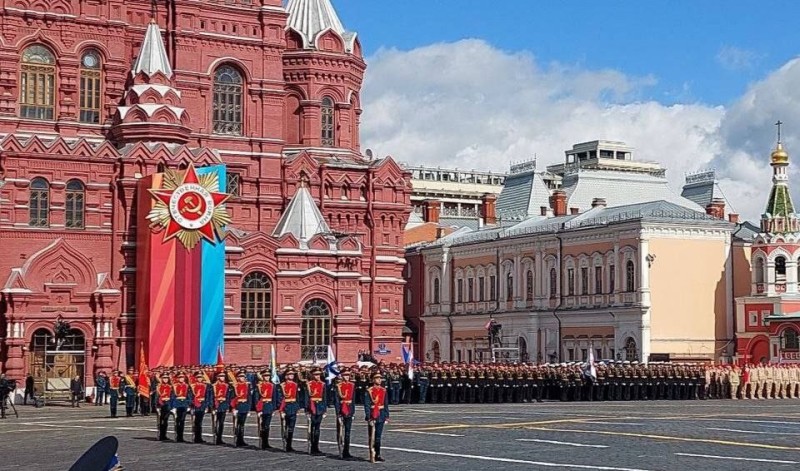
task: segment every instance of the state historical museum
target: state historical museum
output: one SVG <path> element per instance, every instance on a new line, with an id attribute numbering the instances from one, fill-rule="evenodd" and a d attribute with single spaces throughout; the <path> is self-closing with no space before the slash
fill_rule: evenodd
<path id="1" fill-rule="evenodd" d="M 227 364 L 264 364 L 275 345 L 280 363 L 315 359 L 332 346 L 339 361 L 355 361 L 359 349 L 382 353 L 388 361 L 399 355 L 403 327 L 402 232 L 410 211 L 410 176 L 390 158 L 363 157 L 359 145 L 360 95 L 365 67 L 358 37 L 344 28 L 328 0 L 252 0 L 151 2 L 112 0 L 19 0 L 5 6 L 0 19 L 0 267 L 0 320 L 3 370 L 18 380 L 30 371 L 38 382 L 81 373 L 90 385 L 97 371 L 135 366 L 142 349 L 149 365 L 213 363 L 221 351 Z"/>

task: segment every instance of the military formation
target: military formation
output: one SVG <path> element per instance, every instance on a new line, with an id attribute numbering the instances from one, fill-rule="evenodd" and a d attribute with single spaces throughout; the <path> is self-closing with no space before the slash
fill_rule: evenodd
<path id="1" fill-rule="evenodd" d="M 112 417 L 116 417 L 121 406 L 127 414 L 156 415 L 159 440 L 166 440 L 171 425 L 177 442 L 189 441 L 185 435 L 188 426 L 191 441 L 204 444 L 203 431 L 207 425 L 215 445 L 222 445 L 226 429 L 230 430 L 236 447 L 250 446 L 244 440 L 245 423 L 254 416 L 257 423 L 259 449 L 271 449 L 270 432 L 274 416 L 280 421 L 281 445 L 286 452 L 293 452 L 298 416 L 304 416 L 307 451 L 310 455 L 322 455 L 319 445 L 322 425 L 329 414 L 334 417 L 340 458 L 350 460 L 350 437 L 357 406 L 362 407 L 367 424 L 370 461 L 381 461 L 381 439 L 391 403 L 527 403 L 547 401 L 626 401 L 734 399 L 787 399 L 800 397 L 800 368 L 789 364 L 740 366 L 675 363 L 644 363 L 616 361 L 595 363 L 515 364 L 436 363 L 421 365 L 383 364 L 342 368 L 337 376 L 312 366 L 286 365 L 281 367 L 281 373 L 262 367 L 211 366 L 155 368 L 142 375 L 131 369 L 125 374 L 119 371 L 113 372 L 106 382 Z"/>
<path id="2" fill-rule="evenodd" d="M 126 416 L 155 414 L 157 422 L 157 440 L 166 441 L 171 423 L 176 442 L 206 443 L 203 437 L 205 418 L 210 417 L 210 430 L 214 445 L 225 445 L 223 439 L 226 428 L 230 427 L 235 447 L 247 447 L 244 433 L 247 420 L 254 415 L 257 422 L 259 449 L 271 449 L 270 432 L 273 416 L 277 415 L 280 421 L 282 449 L 294 453 L 294 439 L 299 415 L 305 416 L 305 438 L 308 454 L 315 456 L 323 455 L 319 446 L 322 425 L 329 411 L 333 410 L 340 458 L 348 460 L 353 458 L 350 452 L 351 431 L 357 404 L 362 405 L 368 428 L 369 458 L 371 462 L 385 461 L 381 454 L 381 442 L 384 426 L 389 417 L 389 394 L 385 385 L 386 380 L 379 368 L 368 370 L 368 384 L 353 383 L 351 370 L 342 369 L 333 381 L 325 381 L 321 369 L 289 366 L 279 374 L 265 368 L 245 367 L 154 368 L 140 375 L 130 368 L 126 375 L 119 371 L 113 372 L 108 381 L 111 417 L 117 417 L 120 404 L 124 404 Z M 187 419 L 191 437 L 185 437 Z"/>

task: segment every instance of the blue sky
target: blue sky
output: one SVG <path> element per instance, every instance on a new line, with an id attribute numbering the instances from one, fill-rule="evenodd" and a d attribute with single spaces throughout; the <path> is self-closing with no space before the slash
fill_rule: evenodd
<path id="1" fill-rule="evenodd" d="M 793 19 L 800 16 L 800 1 L 691 1 L 685 0 L 609 1 L 459 0 L 334 0 L 334 4 L 347 28 L 359 32 L 368 57 L 381 47 L 408 50 L 435 43 L 456 41 L 467 38 L 479 38 L 504 51 L 528 51 L 541 64 L 557 63 L 591 69 L 615 69 L 632 76 L 655 78 L 654 85 L 641 90 L 639 99 L 656 100 L 662 103 L 691 102 L 726 105 L 744 92 L 748 84 L 781 65 L 797 54 L 800 43 Z"/>
<path id="2" fill-rule="evenodd" d="M 687 174 L 712 169 L 729 200 L 729 208 L 752 220 L 762 213 L 771 185 L 770 150 L 775 146 L 775 121 L 783 120 L 785 143 L 794 164 L 789 168 L 796 200 L 800 196 L 800 85 L 800 35 L 793 26 L 800 15 L 800 1 L 680 0 L 599 1 L 573 0 L 332 0 L 346 28 L 359 33 L 369 67 L 363 89 L 362 146 L 404 162 L 453 168 L 507 171 L 511 163 L 535 158 L 541 166 L 563 161 L 564 151 L 576 143 L 599 139 L 622 140 L 635 148 L 634 159 L 662 163 L 672 188 L 679 193 Z"/>

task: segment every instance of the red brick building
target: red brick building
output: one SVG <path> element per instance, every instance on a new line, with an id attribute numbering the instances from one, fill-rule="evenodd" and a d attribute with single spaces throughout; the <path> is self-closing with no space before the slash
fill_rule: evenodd
<path id="1" fill-rule="evenodd" d="M 266 362 L 272 345 L 277 346 L 279 363 L 307 359 L 330 343 L 340 360 L 353 361 L 361 348 L 399 357 L 403 324 L 402 235 L 410 210 L 410 176 L 391 159 L 363 158 L 359 145 L 360 95 L 365 66 L 357 34 L 345 30 L 329 0 L 291 0 L 284 9 L 281 0 L 181 1 L 159 3 L 154 10 L 149 1 L 134 0 L 30 2 L 3 2 L 0 45 L 0 302 L 0 360 L 3 370 L 16 379 L 31 371 L 38 380 L 69 372 L 86 375 L 88 385 L 96 372 L 134 365 L 137 354 L 133 328 L 136 317 L 136 186 L 139 179 L 162 170 L 227 164 L 228 210 L 233 219 L 226 242 L 225 295 L 225 361 L 242 364 Z M 58 318 L 69 323 L 69 334 L 56 345 L 53 327 Z"/>

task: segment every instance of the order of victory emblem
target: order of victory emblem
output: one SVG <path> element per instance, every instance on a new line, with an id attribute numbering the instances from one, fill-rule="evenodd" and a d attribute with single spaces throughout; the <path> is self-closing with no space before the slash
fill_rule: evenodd
<path id="1" fill-rule="evenodd" d="M 174 237 L 178 238 L 187 249 L 192 249 L 203 239 L 215 244 L 224 237 L 223 227 L 232 221 L 224 205 L 231 195 L 219 192 L 219 177 L 217 172 L 198 175 L 192 164 L 183 172 L 166 170 L 161 189 L 153 189 L 149 190 L 156 203 L 146 218 L 151 222 L 151 228 L 161 228 L 165 229 L 164 242 Z"/>

